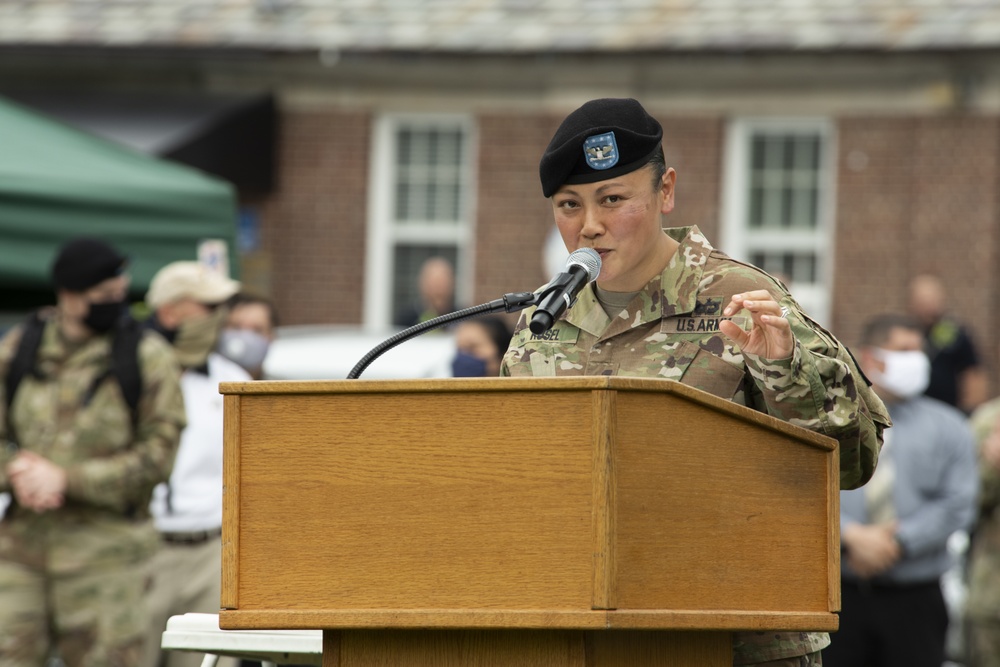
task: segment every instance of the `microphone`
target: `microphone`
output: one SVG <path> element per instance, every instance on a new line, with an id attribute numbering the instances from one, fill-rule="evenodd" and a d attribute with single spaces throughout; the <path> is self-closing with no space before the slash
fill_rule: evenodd
<path id="1" fill-rule="evenodd" d="M 580 248 L 571 253 L 567 259 L 563 271 L 539 291 L 537 306 L 529 324 L 530 331 L 534 334 L 540 334 L 551 328 L 554 323 L 568 308 L 572 306 L 581 290 L 590 282 L 596 279 L 600 273 L 602 261 L 599 254 L 591 248 Z"/>

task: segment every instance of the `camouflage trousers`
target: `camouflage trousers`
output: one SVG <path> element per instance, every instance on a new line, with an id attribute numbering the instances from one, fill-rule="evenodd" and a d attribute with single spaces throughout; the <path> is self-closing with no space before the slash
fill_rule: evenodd
<path id="1" fill-rule="evenodd" d="M 58 654 L 67 667 L 133 667 L 138 663 L 145 627 L 143 599 L 147 575 L 144 563 L 116 565 L 95 570 L 52 576 L 26 565 L 9 561 L 0 561 L 0 665 L 7 667 L 43 667 L 49 655 Z"/>
<path id="2" fill-rule="evenodd" d="M 822 667 L 822 652 L 818 651 L 808 655 L 771 661 L 745 666 L 748 667 Z"/>
<path id="3" fill-rule="evenodd" d="M 996 622 L 976 619 L 969 619 L 967 626 L 967 650 L 969 667 L 1000 667 L 1000 621 Z"/>

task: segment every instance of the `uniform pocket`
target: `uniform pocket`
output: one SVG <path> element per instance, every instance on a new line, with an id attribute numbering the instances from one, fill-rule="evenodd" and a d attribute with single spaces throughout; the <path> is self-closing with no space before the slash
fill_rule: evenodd
<path id="1" fill-rule="evenodd" d="M 702 390 L 730 401 L 740 389 L 744 380 L 744 367 L 727 361 L 706 349 L 700 349 L 689 365 L 681 380 L 683 384 Z"/>

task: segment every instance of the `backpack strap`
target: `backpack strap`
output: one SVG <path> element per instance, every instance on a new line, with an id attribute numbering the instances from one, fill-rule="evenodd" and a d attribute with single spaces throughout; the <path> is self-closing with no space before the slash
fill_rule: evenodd
<path id="1" fill-rule="evenodd" d="M 119 322 L 112 341 L 110 373 L 115 376 L 118 381 L 122 394 L 131 411 L 134 425 L 138 420 L 138 407 L 142 390 L 142 379 L 138 359 L 138 347 L 143 335 L 143 325 L 130 317 L 125 317 Z"/>
<path id="2" fill-rule="evenodd" d="M 20 339 L 14 355 L 10 361 L 4 381 L 6 409 L 5 413 L 7 421 L 7 437 L 10 442 L 16 444 L 17 439 L 9 416 L 14 397 L 23 378 L 29 374 L 39 377 L 36 362 L 37 353 L 40 346 L 45 326 L 45 322 L 39 311 L 34 311 L 23 324 Z"/>
<path id="3" fill-rule="evenodd" d="M 22 327 L 21 337 L 14 355 L 9 364 L 5 380 L 5 394 L 6 406 L 9 410 L 19 385 L 25 376 L 29 374 L 39 376 L 36 366 L 37 353 L 40 346 L 45 325 L 45 321 L 36 310 L 25 322 Z"/>

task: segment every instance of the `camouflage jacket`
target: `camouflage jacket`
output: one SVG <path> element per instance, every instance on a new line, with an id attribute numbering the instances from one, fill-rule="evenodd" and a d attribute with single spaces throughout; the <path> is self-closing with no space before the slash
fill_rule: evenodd
<path id="1" fill-rule="evenodd" d="M 840 481 L 842 489 L 857 488 L 872 476 L 884 430 L 890 423 L 885 407 L 869 387 L 845 347 L 805 315 L 781 284 L 755 267 L 735 261 L 713 248 L 696 227 L 665 229 L 680 245 L 665 269 L 646 286 L 614 321 L 605 313 L 590 285 L 580 295 L 577 301 L 548 332 L 534 336 L 527 327 L 534 309 L 524 311 L 503 361 L 502 376 L 615 375 L 668 378 L 680 382 L 834 438 L 840 442 Z M 723 310 L 733 295 L 756 289 L 767 289 L 789 312 L 788 318 L 796 341 L 791 359 L 769 360 L 744 353 L 718 329 Z M 829 644 L 826 633 L 737 633 L 734 637 L 735 664 L 746 664 L 807 654 Z M 753 322 L 742 311 L 729 318 L 747 330 Z"/>
<path id="2" fill-rule="evenodd" d="M 1000 472 L 981 459 L 980 472 L 979 515 L 975 527 L 968 562 L 968 596 L 965 613 L 972 619 L 994 623 L 1000 612 Z M 1000 398 L 984 403 L 973 412 L 969 422 L 980 449 L 985 440 L 1000 424 Z"/>
<path id="3" fill-rule="evenodd" d="M 118 382 L 111 376 L 100 383 L 87 405 L 84 398 L 96 378 L 106 372 L 111 362 L 111 336 L 96 336 L 76 345 L 66 343 L 54 318 L 47 321 L 37 355 L 36 367 L 40 377 L 29 374 L 22 379 L 7 416 L 2 382 L 0 388 L 0 441 L 9 440 L 8 427 L 12 425 L 19 447 L 46 457 L 67 471 L 66 501 L 60 509 L 39 514 L 18 507 L 3 523 L 15 533 L 9 537 L 36 535 L 45 527 L 64 532 L 71 526 L 96 522 L 103 525 L 151 523 L 137 520 L 148 518 L 148 506 L 153 486 L 169 477 L 185 417 L 180 385 L 180 369 L 168 344 L 156 334 L 145 333 L 136 351 L 142 380 L 142 392 L 135 417 L 122 395 Z M 20 340 L 21 328 L 17 327 L 0 342 L 0 379 L 4 376 Z M 0 491 L 10 489 L 4 469 L 17 450 L 9 446 L 0 451 Z"/>

